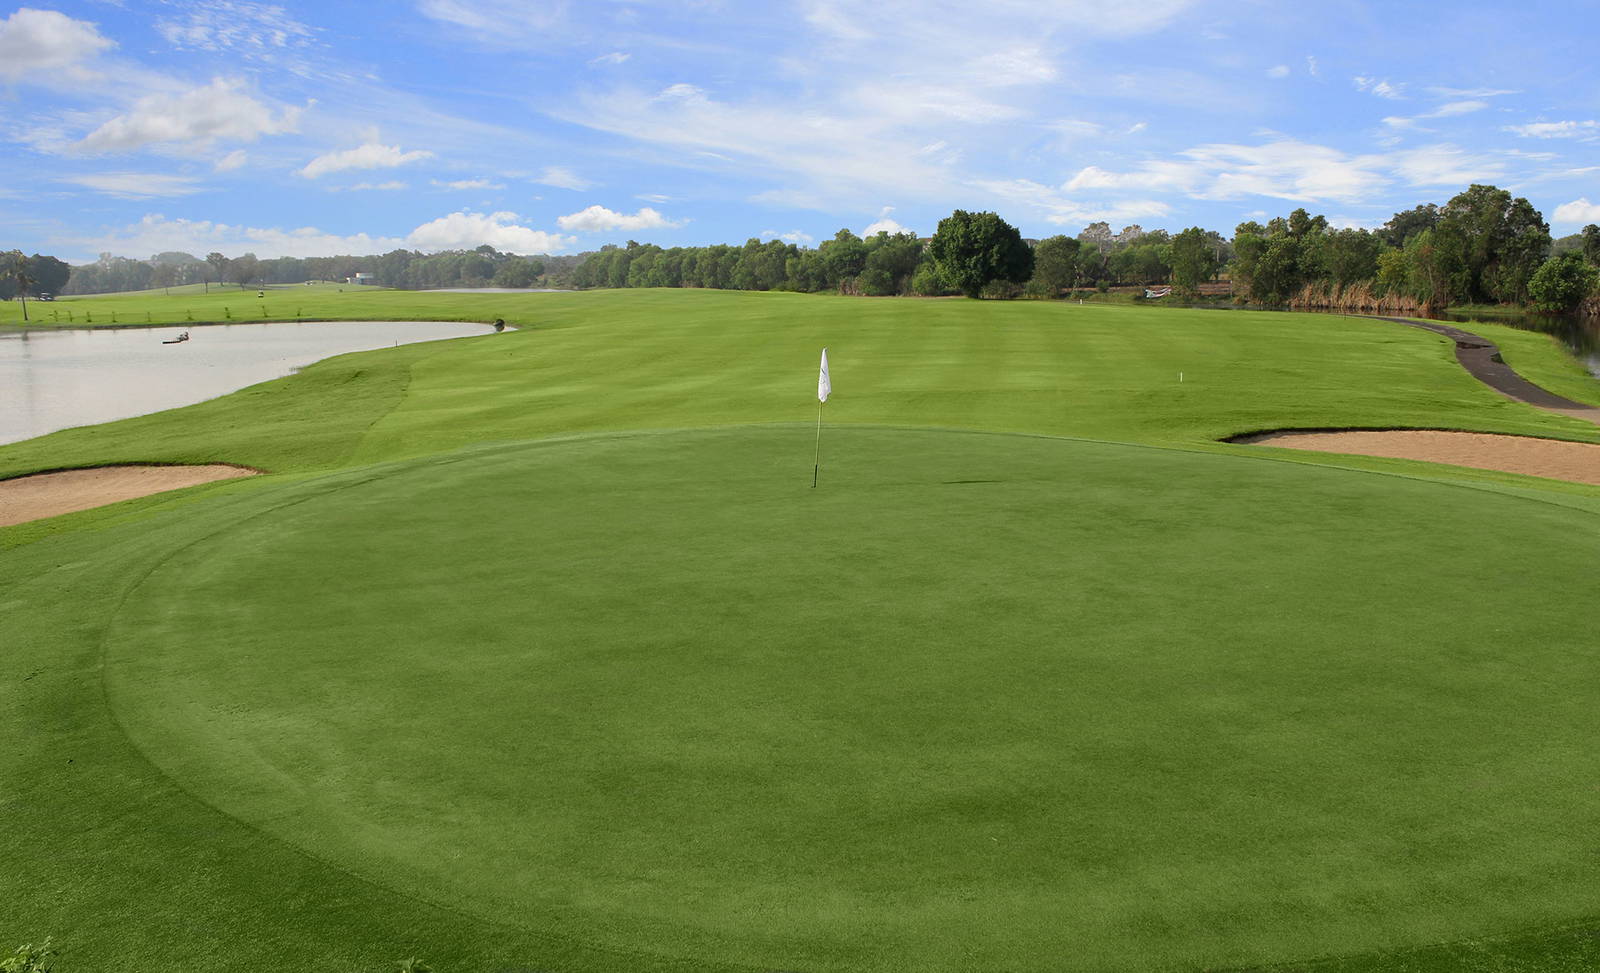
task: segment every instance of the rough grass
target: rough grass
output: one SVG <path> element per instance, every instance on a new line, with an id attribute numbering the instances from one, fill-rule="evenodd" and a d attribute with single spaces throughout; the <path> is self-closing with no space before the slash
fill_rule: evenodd
<path id="1" fill-rule="evenodd" d="M 1205 443 L 1214 436 L 1282 425 L 1440 425 L 1594 438 L 1593 429 L 1504 401 L 1461 375 L 1444 340 L 1374 322 L 1326 333 L 1327 317 L 625 291 L 524 297 L 525 332 L 350 356 L 203 406 L 0 448 L 0 472 L 127 458 L 232 460 L 281 472 L 0 532 L 0 748 L 8 880 L 0 895 L 0 931 L 20 941 L 55 934 L 70 950 L 60 968 L 246 969 L 282 954 L 318 970 L 380 970 L 415 952 L 445 970 L 1129 968 L 1590 969 L 1597 956 L 1593 800 L 1596 611 L 1580 587 L 1596 558 L 1597 491 L 1371 460 L 1383 477 Z M 820 490 L 809 490 L 815 355 L 828 342 L 835 375 Z M 1176 448 L 889 428 L 914 425 L 1044 433 Z"/>

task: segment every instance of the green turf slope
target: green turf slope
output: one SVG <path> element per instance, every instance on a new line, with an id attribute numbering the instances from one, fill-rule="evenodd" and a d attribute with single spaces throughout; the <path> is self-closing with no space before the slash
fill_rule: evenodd
<path id="1" fill-rule="evenodd" d="M 1106 969 L 1588 970 L 1600 960 L 1595 784 L 1597 610 L 1583 585 L 1600 557 L 1597 491 L 1373 461 L 1387 476 L 1204 443 L 1210 436 L 1277 425 L 1449 425 L 1584 437 L 1580 425 L 1502 400 L 1461 377 L 1445 343 L 1389 325 L 1362 324 L 1333 338 L 1297 327 L 1302 316 L 649 292 L 546 296 L 536 329 L 336 359 L 289 379 L 185 410 L 0 448 L 0 471 L 123 458 L 212 457 L 281 473 L 0 532 L 0 806 L 8 880 L 0 889 L 0 937 L 64 939 L 62 973 L 106 969 L 250 970 L 268 960 L 313 970 L 379 971 L 416 952 L 444 973 L 513 971 Z M 836 372 L 820 489 L 809 489 L 815 351 L 829 342 Z M 1054 434 L 1038 437 L 906 427 L 921 425 Z"/>

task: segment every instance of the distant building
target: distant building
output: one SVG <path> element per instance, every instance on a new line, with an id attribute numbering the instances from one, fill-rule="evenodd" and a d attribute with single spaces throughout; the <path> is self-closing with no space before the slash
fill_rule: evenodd
<path id="1" fill-rule="evenodd" d="M 351 277 L 346 279 L 346 283 L 361 285 L 372 285 L 377 286 L 379 282 L 375 274 L 362 272 L 358 272 Z"/>

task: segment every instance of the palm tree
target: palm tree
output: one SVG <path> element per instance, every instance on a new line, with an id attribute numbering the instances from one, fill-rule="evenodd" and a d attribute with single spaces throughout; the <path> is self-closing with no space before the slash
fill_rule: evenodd
<path id="1" fill-rule="evenodd" d="M 21 303 L 23 321 L 27 323 L 28 319 L 26 303 L 26 297 L 29 290 L 37 281 L 30 273 L 27 259 L 20 250 L 12 250 L 6 257 L 6 266 L 3 274 L 15 282 Z"/>

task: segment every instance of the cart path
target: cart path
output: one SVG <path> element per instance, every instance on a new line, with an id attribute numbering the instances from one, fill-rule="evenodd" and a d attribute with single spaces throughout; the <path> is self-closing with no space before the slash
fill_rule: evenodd
<path id="1" fill-rule="evenodd" d="M 1458 362 L 1473 376 L 1505 396 L 1545 410 L 1600 424 L 1600 408 L 1557 395 L 1525 379 L 1502 360 L 1498 346 L 1486 338 L 1440 322 L 1414 320 L 1400 317 L 1365 315 L 1371 319 L 1400 324 L 1430 331 L 1452 339 L 1455 343 L 1455 352 Z"/>

